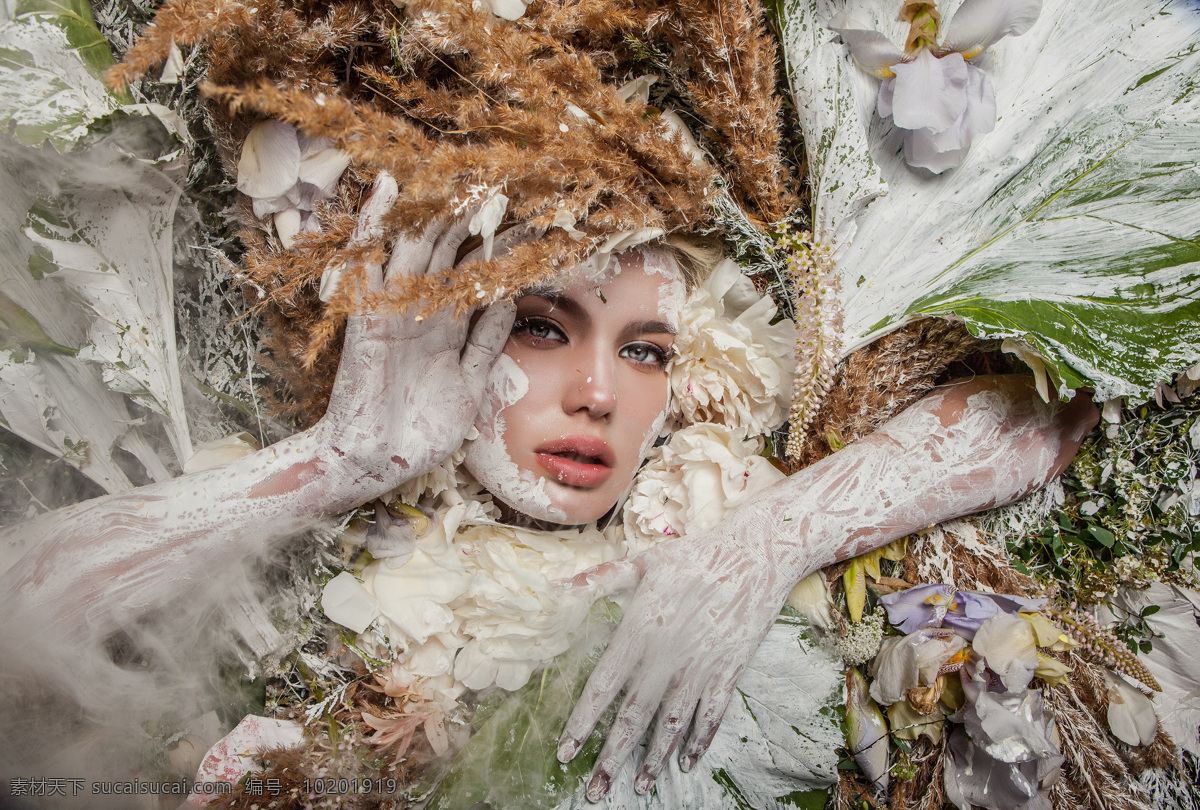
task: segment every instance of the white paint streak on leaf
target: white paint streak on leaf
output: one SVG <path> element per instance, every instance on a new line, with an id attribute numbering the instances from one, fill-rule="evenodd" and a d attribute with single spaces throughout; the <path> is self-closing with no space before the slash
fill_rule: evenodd
<path id="1" fill-rule="evenodd" d="M 881 0 L 799 0 L 785 16 L 785 47 L 817 189 L 815 225 L 819 239 L 834 242 L 845 295 L 843 350 L 847 353 L 917 317 L 960 316 L 975 334 L 1022 340 L 1043 357 L 1062 394 L 1081 385 L 1094 385 L 1101 400 L 1121 395 L 1146 400 L 1159 383 L 1200 358 L 1200 142 L 1193 134 L 1200 128 L 1200 8 L 1182 1 L 1046 0 L 1039 19 L 1023 37 L 1003 39 L 976 61 L 994 83 L 999 120 L 993 133 L 979 138 L 961 167 L 937 176 L 905 166 L 900 150 L 901 133 L 874 112 L 878 80 L 852 64 L 847 49 L 824 25 L 842 11 L 895 40 L 895 4 Z M 961 3 L 946 0 L 938 6 L 947 19 Z"/>
<path id="2" fill-rule="evenodd" d="M 19 142 L 33 146 L 48 140 L 63 151 L 84 135 L 92 122 L 117 110 L 121 104 L 106 88 L 71 47 L 63 31 L 52 23 L 49 16 L 27 15 L 0 26 L 0 119 L 6 129 L 11 125 Z"/>
<path id="3" fill-rule="evenodd" d="M 166 158 L 162 163 L 130 154 L 116 144 L 139 144 L 142 153 L 160 154 L 173 145 L 153 119 L 118 119 L 111 135 L 65 156 L 3 143 L 0 181 L 9 192 L 0 204 L 0 274 L 6 294 L 30 313 L 56 343 L 79 350 L 77 356 L 44 352 L 9 355 L 2 362 L 5 376 L 0 391 L 0 412 L 13 431 L 50 452 L 62 455 L 111 492 L 131 485 L 110 457 L 117 445 L 133 453 L 155 480 L 169 477 L 167 466 L 143 439 L 126 404 L 126 395 L 162 418 L 178 462 L 191 456 L 191 441 L 184 411 L 175 338 L 173 303 L 172 221 L 180 190 L 175 182 L 182 167 Z M 16 408 L 24 410 L 22 418 L 13 417 Z"/>

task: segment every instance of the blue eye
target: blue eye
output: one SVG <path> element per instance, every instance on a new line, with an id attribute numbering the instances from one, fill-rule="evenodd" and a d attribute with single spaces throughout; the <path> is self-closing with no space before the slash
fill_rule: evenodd
<path id="1" fill-rule="evenodd" d="M 530 317 L 519 319 L 515 322 L 512 329 L 512 335 L 524 335 L 536 342 L 546 342 L 567 343 L 566 335 L 552 322 L 542 318 Z"/>
<path id="2" fill-rule="evenodd" d="M 654 344 L 641 342 L 627 345 L 620 350 L 620 356 L 642 366 L 647 367 L 651 370 L 665 370 L 672 353 L 670 349 L 665 349 Z"/>

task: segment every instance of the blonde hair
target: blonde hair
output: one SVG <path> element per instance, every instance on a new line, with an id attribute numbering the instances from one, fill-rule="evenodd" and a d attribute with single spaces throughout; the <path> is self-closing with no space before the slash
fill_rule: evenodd
<path id="1" fill-rule="evenodd" d="M 689 293 L 704 282 L 726 255 L 725 250 L 717 238 L 689 234 L 677 233 L 668 235 L 652 245 L 672 254 L 682 269 L 686 288 Z"/>

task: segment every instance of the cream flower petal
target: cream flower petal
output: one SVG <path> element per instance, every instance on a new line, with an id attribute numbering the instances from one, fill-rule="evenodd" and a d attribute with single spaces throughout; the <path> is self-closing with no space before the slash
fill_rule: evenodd
<path id="1" fill-rule="evenodd" d="M 630 81 L 618 88 L 616 92 L 619 98 L 626 102 L 635 102 L 644 105 L 648 103 L 650 89 L 658 80 L 660 76 L 653 74 L 646 74 Z"/>
<path id="2" fill-rule="evenodd" d="M 965 0 L 949 22 L 943 44 L 947 48 L 961 53 L 969 60 L 1005 36 L 1019 36 L 1027 32 L 1040 16 L 1042 0 Z"/>
<path id="3" fill-rule="evenodd" d="M 202 471 L 251 454 L 261 449 L 256 439 L 246 432 L 240 432 L 220 439 L 202 443 L 195 446 L 193 455 L 184 463 L 183 471 L 188 474 Z"/>
<path id="4" fill-rule="evenodd" d="M 679 135 L 684 151 L 691 159 L 694 165 L 707 166 L 707 158 L 704 152 L 699 146 L 690 130 L 678 113 L 672 110 L 667 110 L 661 114 L 660 118 L 673 132 Z"/>
<path id="5" fill-rule="evenodd" d="M 326 583 L 322 591 L 321 606 L 326 616 L 332 621 L 358 633 L 362 633 L 379 614 L 380 610 L 377 600 L 353 575 L 347 572 L 341 572 Z"/>
<path id="6" fill-rule="evenodd" d="M 892 67 L 903 60 L 903 52 L 881 33 L 873 30 L 837 27 L 830 25 L 831 29 L 840 35 L 843 41 L 848 46 L 855 61 L 878 78 L 890 77 L 893 73 Z"/>
<path id="7" fill-rule="evenodd" d="M 273 215 L 273 221 L 280 241 L 285 248 L 291 248 L 301 228 L 301 214 L 297 207 L 290 207 Z"/>
<path id="8" fill-rule="evenodd" d="M 158 81 L 161 83 L 174 83 L 178 82 L 184 71 L 184 61 L 181 52 L 173 37 L 170 42 L 167 58 Z"/>
<path id="9" fill-rule="evenodd" d="M 1105 670 L 1105 676 L 1108 687 L 1108 720 L 1110 728 L 1117 738 L 1131 746 L 1142 746 L 1150 744 L 1157 735 L 1158 723 L 1153 704 L 1140 690 L 1130 684 L 1122 677 L 1109 670 Z"/>
<path id="10" fill-rule="evenodd" d="M 893 118 L 897 126 L 908 130 L 929 129 L 937 132 L 953 126 L 966 109 L 968 78 L 965 62 L 960 54 L 952 53 L 940 59 L 936 58 L 926 49 L 922 49 L 914 61 L 895 65 L 896 80 L 894 85 Z"/>
<path id="11" fill-rule="evenodd" d="M 521 0 L 475 0 L 474 7 L 478 9 L 481 8 L 500 18 L 511 21 L 519 19 L 524 15 L 527 4 Z"/>
<path id="12" fill-rule="evenodd" d="M 1035 635 L 1029 624 L 1018 615 L 1001 612 L 985 620 L 976 633 L 972 644 L 975 652 L 982 656 L 987 665 L 1000 678 L 1007 692 L 1016 692 L 1027 687 L 1038 664 Z"/>
<path id="13" fill-rule="evenodd" d="M 317 187 L 326 199 L 334 194 L 338 182 L 351 160 L 348 154 L 340 150 L 332 148 L 324 148 L 304 155 L 301 160 L 299 170 L 299 180 Z"/>
<path id="14" fill-rule="evenodd" d="M 491 260 L 495 233 L 502 220 L 507 207 L 508 198 L 496 188 L 491 190 L 480 208 L 472 217 L 469 223 L 469 232 L 473 235 L 481 235 L 483 239 L 483 254 L 485 260 Z"/>
<path id="15" fill-rule="evenodd" d="M 257 198 L 271 198 L 283 196 L 299 179 L 300 147 L 296 129 L 285 122 L 269 120 L 255 125 L 247 136 L 238 165 L 237 189 L 250 196 Z"/>

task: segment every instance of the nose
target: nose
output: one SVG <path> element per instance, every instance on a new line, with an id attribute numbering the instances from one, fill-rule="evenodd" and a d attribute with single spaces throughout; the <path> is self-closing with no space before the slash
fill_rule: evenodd
<path id="1" fill-rule="evenodd" d="M 616 379 L 616 369 L 613 360 L 596 352 L 592 352 L 578 364 L 575 373 L 577 379 L 572 380 L 567 387 L 564 408 L 569 415 L 585 411 L 593 419 L 608 419 L 616 408 L 618 397 Z"/>

